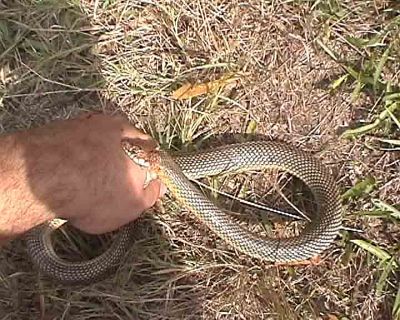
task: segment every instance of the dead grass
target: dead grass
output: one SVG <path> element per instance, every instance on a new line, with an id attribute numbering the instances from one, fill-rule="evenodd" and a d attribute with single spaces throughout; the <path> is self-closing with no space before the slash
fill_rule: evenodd
<path id="1" fill-rule="evenodd" d="M 295 268 L 276 268 L 245 257 L 227 246 L 170 199 L 164 201 L 164 212 L 153 210 L 138 222 L 137 240 L 116 274 L 101 283 L 85 286 L 66 287 L 39 277 L 26 256 L 22 240 L 15 241 L 0 252 L 0 319 L 337 319 L 394 319 L 392 312 L 399 284 L 395 269 L 387 269 L 387 263 L 352 243 L 351 239 L 366 239 L 399 260 L 399 222 L 387 216 L 371 217 L 364 211 L 376 211 L 376 199 L 392 205 L 399 205 L 400 184 L 398 151 L 383 150 L 381 144 L 369 144 L 377 138 L 399 139 L 399 130 L 390 116 L 383 119 L 380 127 L 351 139 L 342 139 L 339 134 L 348 128 L 372 122 L 383 109 L 389 81 L 393 92 L 399 91 L 399 9 L 396 1 L 238 1 L 42 1 L 16 0 L 0 2 L 0 122 L 2 131 L 28 128 L 59 118 L 69 118 L 87 109 L 126 113 L 134 124 L 144 129 L 165 146 L 175 150 L 190 150 L 225 141 L 222 134 L 235 133 L 243 137 L 256 133 L 283 140 L 315 153 L 331 168 L 344 192 L 368 174 L 377 180 L 371 192 L 346 200 L 345 225 L 364 232 L 344 231 L 318 265 Z M 220 92 L 183 101 L 172 100 L 171 93 L 185 82 L 205 82 L 236 73 L 242 75 L 238 84 Z M 231 187 L 233 192 L 249 191 L 246 195 L 260 200 L 273 197 L 270 189 L 261 190 L 249 179 L 239 177 Z M 376 67 L 389 46 L 388 58 L 374 82 Z M 368 44 L 359 40 L 376 38 L 376 42 Z M 223 179 L 211 182 L 223 187 Z M 76 241 L 82 245 L 84 241 L 76 234 Z M 389 270 L 386 279 L 381 277 L 384 270 Z M 258 198 L 252 189 L 262 194 Z M 342 83 L 334 82 L 344 76 Z"/>

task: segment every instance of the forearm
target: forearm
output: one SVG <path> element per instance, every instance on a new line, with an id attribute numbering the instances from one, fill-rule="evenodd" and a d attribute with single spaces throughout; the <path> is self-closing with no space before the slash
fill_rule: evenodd
<path id="1" fill-rule="evenodd" d="M 104 187 L 98 177 L 104 178 L 107 174 L 99 175 L 99 171 L 105 171 L 101 166 L 104 161 L 97 161 L 95 152 L 96 144 L 88 135 L 75 134 L 76 129 L 67 122 L 56 122 L 47 126 L 0 137 L 0 166 L 2 170 L 0 174 L 0 238 L 4 240 L 19 236 L 37 225 L 55 217 L 72 219 L 76 216 L 86 216 L 99 198 L 93 197 L 93 193 Z"/>
<path id="2" fill-rule="evenodd" d="M 26 164 L 24 147 L 19 142 L 20 133 L 6 135 L 0 136 L 0 245 L 4 243 L 8 240 L 21 234 L 41 223 L 53 217 L 52 213 L 48 210 L 44 204 L 36 200 L 29 186 L 28 175 Z"/>
<path id="3" fill-rule="evenodd" d="M 123 152 L 120 144 L 122 137 L 130 137 L 139 145 L 150 150 L 155 146 L 153 141 L 146 135 L 134 128 L 123 118 L 94 115 L 66 121 L 57 121 L 43 127 L 13 134 L 0 136 L 0 242 L 20 235 L 44 221 L 57 217 L 67 219 L 72 225 L 85 232 L 98 234 L 111 231 L 135 219 L 146 209 L 153 205 L 162 192 L 160 181 L 153 181 L 145 190 L 143 186 L 146 175 L 145 170 L 134 164 Z"/>

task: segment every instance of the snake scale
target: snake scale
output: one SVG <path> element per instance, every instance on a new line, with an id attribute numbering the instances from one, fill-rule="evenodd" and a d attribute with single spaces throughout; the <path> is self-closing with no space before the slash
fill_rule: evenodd
<path id="1" fill-rule="evenodd" d="M 336 183 L 323 164 L 310 154 L 284 143 L 269 141 L 252 141 L 248 142 L 233 144 L 194 153 L 172 155 L 166 150 L 152 151 L 147 160 L 156 162 L 154 169 L 171 194 L 203 223 L 234 248 L 252 257 L 271 262 L 288 263 L 310 259 L 328 248 L 336 237 L 342 222 L 340 198 Z M 264 170 L 272 167 L 286 171 L 300 179 L 309 187 L 317 203 L 317 212 L 312 220 L 298 235 L 285 238 L 261 238 L 244 229 L 228 214 L 219 208 L 205 196 L 190 180 L 208 176 L 252 170 Z M 122 258 L 131 246 L 134 222 L 122 227 L 110 247 L 102 254 L 88 261 L 74 262 L 64 261 L 57 256 L 50 241 L 51 233 L 62 225 L 64 221 L 55 219 L 32 230 L 27 236 L 27 250 L 33 261 L 43 273 L 62 282 L 74 283 L 95 281 L 103 278 L 118 266 Z M 131 159 L 135 161 L 137 147 L 131 145 L 126 139 L 122 144 L 122 148 Z"/>

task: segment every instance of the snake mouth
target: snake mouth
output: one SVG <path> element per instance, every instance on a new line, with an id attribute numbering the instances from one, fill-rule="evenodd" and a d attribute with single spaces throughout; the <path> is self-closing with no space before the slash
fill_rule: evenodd
<path id="1" fill-rule="evenodd" d="M 158 166 L 160 161 L 159 146 L 151 150 L 146 150 L 144 146 L 139 145 L 132 140 L 128 138 L 124 138 L 121 142 L 122 149 L 124 150 L 126 155 L 136 164 L 144 168 L 149 168 L 155 171 L 157 171 Z"/>
<path id="2" fill-rule="evenodd" d="M 137 165 L 141 168 L 146 170 L 146 175 L 144 183 L 144 189 L 148 186 L 152 180 L 156 180 L 158 177 L 160 158 L 159 150 L 160 150 L 158 146 L 152 150 L 146 150 L 141 146 L 135 143 L 132 139 L 124 138 L 121 142 L 122 149 L 124 150 L 126 155 Z"/>
<path id="3" fill-rule="evenodd" d="M 140 166 L 140 167 L 149 168 L 150 166 L 150 162 L 140 157 L 136 157 L 138 158 L 132 158 L 133 162 Z"/>

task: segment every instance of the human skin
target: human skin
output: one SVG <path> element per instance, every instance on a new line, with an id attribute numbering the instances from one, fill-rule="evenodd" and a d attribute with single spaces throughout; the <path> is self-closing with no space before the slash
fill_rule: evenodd
<path id="1" fill-rule="evenodd" d="M 74 227 L 91 234 L 100 234 L 118 229 L 121 226 L 138 218 L 144 211 L 152 206 L 166 190 L 159 180 L 153 180 L 145 188 L 146 169 L 139 167 L 130 160 L 121 148 L 121 138 L 129 138 L 146 150 L 151 150 L 157 145 L 149 136 L 136 129 L 121 117 L 90 114 L 72 120 L 56 121 L 42 127 L 0 136 L 0 245 L 23 234 L 32 228 L 44 222 L 57 217 L 67 219 Z"/>

